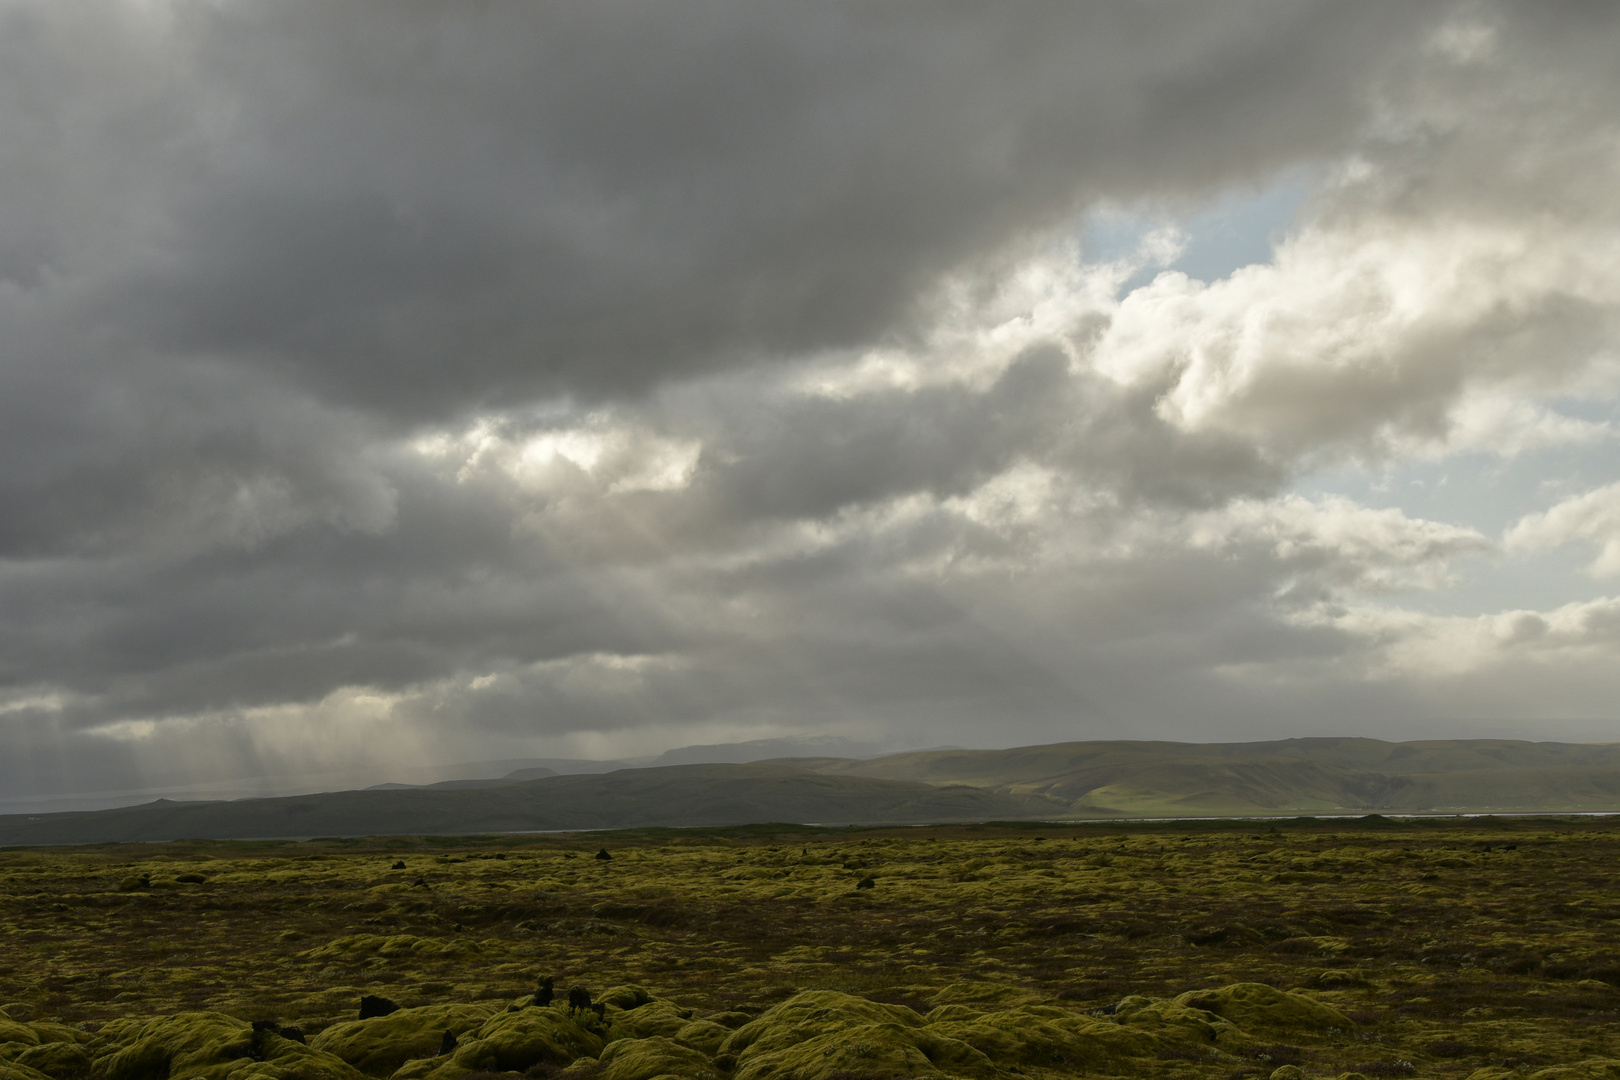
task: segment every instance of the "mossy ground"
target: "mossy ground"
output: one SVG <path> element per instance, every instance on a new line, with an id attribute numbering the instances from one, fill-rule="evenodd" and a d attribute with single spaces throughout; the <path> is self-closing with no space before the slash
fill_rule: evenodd
<path id="1" fill-rule="evenodd" d="M 751 1076 L 764 1067 L 722 1053 L 728 1034 L 803 991 L 834 991 L 934 1016 L 925 1034 L 861 1039 L 825 1033 L 828 1075 L 863 1069 L 900 1073 L 926 1058 L 946 1073 L 972 1075 L 982 1047 L 1025 1046 L 1025 1073 L 1142 1070 L 1048 1059 L 1132 995 L 1148 998 L 1118 1010 L 1157 1041 L 1149 1073 L 1191 1077 L 1268 1076 L 1278 1065 L 1296 1064 L 1308 1074 L 1464 1075 L 1486 1067 L 1518 1074 L 1620 1055 L 1620 824 L 1605 819 L 1445 820 L 819 830 L 793 827 L 554 836 L 183 843 L 0 851 L 0 1001 L 12 1019 L 124 1031 L 111 1021 L 201 1011 L 300 1026 L 308 1036 L 353 1017 L 361 993 L 382 994 L 407 1007 L 481 1005 L 497 1013 L 549 974 L 559 987 L 640 984 L 661 1000 L 619 1016 L 616 1037 L 672 1040 L 691 1074 L 700 1058 Z M 1194 991 L 1251 982 L 1300 992 L 1350 1018 L 1346 1028 L 1298 1015 L 1278 1024 L 1238 998 L 1222 1013 Z M 618 1050 L 598 1071 L 629 1076 L 661 1043 Z M 872 1031 L 909 1032 L 907 1025 L 865 1018 Z"/>

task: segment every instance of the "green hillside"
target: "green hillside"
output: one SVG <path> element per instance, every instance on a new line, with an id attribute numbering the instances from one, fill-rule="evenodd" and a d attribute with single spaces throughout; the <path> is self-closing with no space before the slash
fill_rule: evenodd
<path id="1" fill-rule="evenodd" d="M 836 824 L 945 822 L 1049 816 L 1063 808 L 1046 800 L 969 786 L 822 774 L 784 766 L 715 764 L 623 770 L 611 773 L 558 776 L 488 787 L 447 787 L 352 791 L 222 802 L 160 802 L 114 810 L 0 817 L 0 845 L 203 839 L 422 834 L 468 834 L 671 826 L 735 825 L 771 821 Z"/>
<path id="2" fill-rule="evenodd" d="M 870 760 L 808 760 L 802 765 L 826 774 L 973 786 L 1010 795 L 1040 797 L 1064 805 L 1068 816 L 1176 816 L 1374 811 L 1421 812 L 1558 811 L 1620 810 L 1620 745 L 1543 743 L 1508 740 L 1437 740 L 1394 743 L 1362 738 L 1311 738 L 1267 742 L 1200 744 L 1140 741 L 1077 742 L 996 750 L 946 750 L 892 755 Z"/>

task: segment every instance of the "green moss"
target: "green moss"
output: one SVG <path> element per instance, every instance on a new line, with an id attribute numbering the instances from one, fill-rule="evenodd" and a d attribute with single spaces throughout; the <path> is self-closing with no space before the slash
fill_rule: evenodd
<path id="1" fill-rule="evenodd" d="M 1285 1037 L 1319 1037 L 1334 1031 L 1352 1030 L 1356 1026 L 1341 1011 L 1299 994 L 1286 992 L 1261 983 L 1238 983 L 1216 989 L 1184 993 L 1174 999 L 1176 1004 L 1208 1012 L 1227 1020 L 1246 1032 L 1257 1035 Z"/>
<path id="2" fill-rule="evenodd" d="M 136 1035 L 150 1021 L 140 1017 L 118 1017 L 103 1024 L 98 1034 L 103 1040 L 117 1042 L 126 1041 Z"/>
<path id="3" fill-rule="evenodd" d="M 998 1005 L 1002 1007 L 1019 1004 L 1032 1004 L 1044 1000 L 1042 995 L 1023 988 L 987 981 L 952 983 L 936 991 L 930 999 L 935 1006 L 951 1004 L 986 1005 Z"/>
<path id="4" fill-rule="evenodd" d="M 217 1013 L 184 1013 L 147 1021 L 127 1034 L 124 1045 L 97 1059 L 91 1071 L 96 1080 L 143 1080 L 193 1072 L 219 1063 L 247 1057 L 252 1027 L 243 1021 Z"/>
<path id="5" fill-rule="evenodd" d="M 712 1057 L 718 1054 L 721 1046 L 731 1033 L 731 1029 L 706 1018 L 686 1021 L 672 1037 L 676 1042 Z"/>
<path id="6" fill-rule="evenodd" d="M 316 1050 L 295 1041 L 272 1035 L 264 1037 L 261 1044 L 264 1060 L 244 1063 L 233 1062 L 210 1074 L 198 1074 L 232 1080 L 363 1080 L 363 1074 L 333 1055 Z"/>
<path id="7" fill-rule="evenodd" d="M 391 1080 L 422 1080 L 430 1076 L 440 1076 L 450 1080 L 467 1074 L 470 1070 L 455 1065 L 446 1058 L 436 1057 L 409 1061 L 392 1074 Z"/>
<path id="8" fill-rule="evenodd" d="M 522 1071 L 540 1063 L 567 1064 L 582 1056 L 597 1057 L 602 1051 L 603 1041 L 560 1007 L 532 1008 L 496 1015 L 460 1044 L 441 1069 L 430 1074 L 439 1080 L 460 1075 L 462 1071 Z"/>
<path id="9" fill-rule="evenodd" d="M 262 1035 L 258 1045 L 265 1060 L 255 1062 L 252 1025 L 220 1013 L 184 1013 L 148 1021 L 136 1027 L 122 1029 L 124 1044 L 94 1059 L 89 1074 L 93 1080 L 157 1080 L 169 1076 L 191 1080 L 356 1080 L 362 1080 L 362 1074 L 336 1056 L 276 1035 Z"/>
<path id="10" fill-rule="evenodd" d="M 41 1044 L 26 1050 L 13 1059 L 15 1063 L 38 1071 L 60 1080 L 73 1080 L 84 1075 L 89 1071 L 92 1061 L 90 1053 L 76 1042 L 62 1041 Z"/>
<path id="11" fill-rule="evenodd" d="M 341 959 L 353 960 L 371 956 L 393 959 L 465 955 L 479 953 L 479 944 L 464 939 L 444 940 L 432 937 L 405 934 L 388 936 L 371 934 L 359 934 L 336 938 L 323 945 L 301 952 L 299 956 L 314 960 Z"/>
<path id="12" fill-rule="evenodd" d="M 1116 1005 L 1115 1020 L 1119 1024 L 1150 1033 L 1171 1041 L 1234 1049 L 1248 1041 L 1245 1035 L 1232 1023 L 1211 1012 L 1170 1001 L 1162 1001 L 1134 994 Z"/>
<path id="13" fill-rule="evenodd" d="M 645 987 L 633 984 L 610 987 L 595 998 L 598 1002 L 628 1011 L 638 1009 L 652 1001 L 653 997 Z"/>
<path id="14" fill-rule="evenodd" d="M 1590 1059 L 1568 1065 L 1546 1068 L 1532 1073 L 1530 1080 L 1620 1080 L 1620 1060 L 1610 1059 Z"/>
<path id="15" fill-rule="evenodd" d="M 445 1030 L 459 1036 L 484 1024 L 493 1011 L 490 1007 L 479 1005 L 436 1005 L 401 1009 L 386 1016 L 346 1022 L 329 1027 L 309 1042 L 312 1047 L 335 1055 L 368 1075 L 388 1077 L 409 1060 L 437 1056 Z"/>
<path id="16" fill-rule="evenodd" d="M 94 1040 L 88 1032 L 63 1024 L 41 1021 L 32 1021 L 27 1024 L 37 1035 L 41 1043 L 87 1043 Z"/>
<path id="17" fill-rule="evenodd" d="M 7 1061 L 0 1073 L 7 1080 L 54 1080 L 52 1076 L 12 1061 Z"/>
<path id="18" fill-rule="evenodd" d="M 36 1045 L 41 1041 L 38 1033 L 30 1026 L 19 1022 L 6 1019 L 0 1019 L 0 1044 L 18 1043 L 30 1046 Z"/>
<path id="19" fill-rule="evenodd" d="M 904 1077 L 939 1076 L 942 1072 L 916 1043 L 916 1029 L 882 1023 L 849 1026 L 798 1042 L 773 1041 L 755 1045 L 738 1057 L 735 1080 L 767 1080 L 791 1075 L 799 1080 L 825 1080 L 832 1077 L 851 1076 L 881 1080 Z M 926 1040 L 937 1044 L 938 1038 Z"/>
<path id="20" fill-rule="evenodd" d="M 808 1080 L 847 1074 L 873 1078 L 938 1075 L 947 1069 L 953 1073 L 982 1074 L 993 1069 L 984 1054 L 966 1043 L 925 1027 L 923 1019 L 910 1009 L 875 1002 L 835 991 L 809 991 L 797 995 L 736 1031 L 721 1045 L 722 1054 L 735 1059 L 737 1080 L 752 1080 L 789 1075 Z"/>
<path id="21" fill-rule="evenodd" d="M 970 1021 L 944 1021 L 930 1025 L 931 1030 L 969 1045 L 1000 1065 L 1128 1072 L 1128 1059 L 1153 1056 L 1163 1045 L 1162 1041 L 1148 1033 L 1050 1007 L 1029 1006 L 987 1014 Z"/>
<path id="22" fill-rule="evenodd" d="M 650 1000 L 625 1012 L 621 1008 L 610 1013 L 611 1023 L 609 1039 L 642 1039 L 654 1036 L 673 1037 L 691 1022 L 693 1010 L 679 1007 L 675 1003 L 665 1000 Z M 731 1033 L 726 1030 L 722 1039 Z"/>
<path id="23" fill-rule="evenodd" d="M 925 1023 L 932 1024 L 949 1021 L 964 1022 L 971 1022 L 984 1015 L 983 1010 L 957 1004 L 938 1005 L 924 1016 Z"/>
<path id="24" fill-rule="evenodd" d="M 719 1072 L 707 1056 L 667 1038 L 655 1037 L 618 1040 L 608 1045 L 602 1052 L 599 1059 L 604 1069 L 597 1075 L 599 1080 L 652 1080 L 656 1077 L 670 1076 L 702 1080 L 718 1080 Z"/>
<path id="25" fill-rule="evenodd" d="M 722 1052 L 740 1057 L 750 1051 L 770 1053 L 825 1034 L 834 1033 L 859 1025 L 890 1024 L 902 1027 L 921 1028 L 924 1021 L 913 1011 L 904 1007 L 882 1004 L 837 991 L 821 990 L 800 993 L 732 1033 L 722 1046 Z"/>

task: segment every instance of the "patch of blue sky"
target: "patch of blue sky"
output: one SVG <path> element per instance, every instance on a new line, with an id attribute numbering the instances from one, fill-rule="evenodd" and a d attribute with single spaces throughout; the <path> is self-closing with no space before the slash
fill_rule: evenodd
<path id="1" fill-rule="evenodd" d="M 1408 516 L 1474 529 L 1499 545 L 1507 529 L 1527 514 L 1543 511 L 1560 501 L 1620 480 L 1620 461 L 1612 439 L 1591 443 L 1526 450 L 1510 458 L 1475 451 L 1435 460 L 1409 460 L 1378 467 L 1348 465 L 1322 470 L 1302 478 L 1293 489 L 1308 498 L 1339 495 L 1369 507 L 1398 509 Z M 1598 552 L 1595 544 L 1577 542 L 1548 550 L 1503 552 L 1459 559 L 1451 567 L 1456 583 L 1446 589 L 1401 595 L 1398 605 L 1439 615 L 1478 615 L 1508 610 L 1547 610 L 1620 592 L 1620 581 L 1594 578 L 1587 570 Z M 1587 419 L 1608 419 L 1587 408 Z"/>
<path id="2" fill-rule="evenodd" d="M 1147 237 L 1161 230 L 1174 229 L 1180 238 L 1179 252 L 1168 261 L 1147 260 L 1121 287 L 1122 296 L 1152 281 L 1161 271 L 1175 269 L 1204 282 L 1218 281 L 1245 266 L 1271 263 L 1275 245 L 1285 236 L 1311 191 L 1303 175 L 1289 174 L 1258 192 L 1232 192 L 1183 219 L 1145 209 L 1114 209 L 1093 214 L 1086 221 L 1081 236 L 1081 253 L 1086 262 L 1101 263 L 1142 258 Z"/>

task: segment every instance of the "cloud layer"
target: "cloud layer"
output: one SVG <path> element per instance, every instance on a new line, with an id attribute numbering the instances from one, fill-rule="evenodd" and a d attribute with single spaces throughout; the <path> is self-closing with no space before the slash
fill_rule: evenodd
<path id="1" fill-rule="evenodd" d="M 1620 21 L 1599 7 L 1308 3 L 967 9 L 597 5 L 576 11 L 165 0 L 68 5 L 5 0 L 0 13 L 0 729 L 8 788 L 41 792 L 504 755 L 618 754 L 690 743 L 826 731 L 913 745 L 1128 735 L 1222 738 L 1349 731 L 1394 735 L 1443 716 L 1568 721 L 1554 733 L 1587 737 L 1610 712 L 1617 504 L 1612 484 L 1499 507 L 1507 533 L 1309 487 L 1327 469 L 1396 472 L 1414 462 L 1487 472 L 1552 451 L 1607 454 L 1620 360 L 1620 82 L 1612 72 Z M 1195 279 L 1175 266 L 1199 210 L 1283 184 L 1309 192 L 1266 261 Z M 1516 573 L 1572 543 L 1597 546 L 1593 594 L 1518 610 L 1465 610 L 1469 575 Z M 1119 252 L 1091 250 L 1087 224 L 1120 214 L 1147 223 Z"/>

